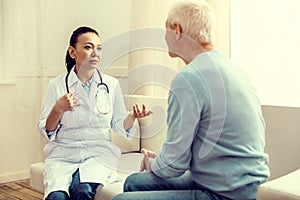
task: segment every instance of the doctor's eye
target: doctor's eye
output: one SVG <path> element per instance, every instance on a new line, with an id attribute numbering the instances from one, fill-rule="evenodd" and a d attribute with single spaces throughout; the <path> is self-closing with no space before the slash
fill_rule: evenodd
<path id="1" fill-rule="evenodd" d="M 98 51 L 101 51 L 102 49 L 101 45 L 100 47 L 99 45 L 97 48 Z"/>
<path id="2" fill-rule="evenodd" d="M 92 48 L 90 45 L 86 45 L 86 46 L 83 47 L 88 50 Z"/>

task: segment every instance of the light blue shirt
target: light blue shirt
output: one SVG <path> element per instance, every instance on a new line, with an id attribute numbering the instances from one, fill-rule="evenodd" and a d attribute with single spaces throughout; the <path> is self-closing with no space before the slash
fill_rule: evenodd
<path id="1" fill-rule="evenodd" d="M 90 92 L 90 91 L 93 80 L 93 78 L 91 79 L 85 83 L 82 83 L 82 86 L 88 97 Z"/>
<path id="2" fill-rule="evenodd" d="M 176 177 L 182 175 L 186 170 L 190 170 L 193 180 L 200 186 L 218 194 L 234 199 L 255 199 L 258 185 L 266 181 L 269 176 L 268 161 L 268 155 L 264 153 L 265 139 L 265 125 L 260 104 L 255 91 L 245 74 L 226 57 L 214 50 L 199 55 L 180 72 L 172 81 L 168 101 L 168 113 L 167 122 L 168 126 L 167 139 L 163 146 L 162 151 L 152 163 L 151 168 L 156 175 L 163 178 Z"/>

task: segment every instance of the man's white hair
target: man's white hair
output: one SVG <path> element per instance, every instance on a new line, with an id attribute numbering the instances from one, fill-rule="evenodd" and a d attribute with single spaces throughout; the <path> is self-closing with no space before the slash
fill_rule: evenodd
<path id="1" fill-rule="evenodd" d="M 187 35 L 201 44 L 210 43 L 214 43 L 215 39 L 216 19 L 215 14 L 211 6 L 204 0 L 197 0 L 189 1 L 185 0 L 178 2 L 173 6 L 169 12 L 168 16 L 167 21 L 171 26 L 175 23 L 179 23 L 181 25 L 183 34 Z"/>

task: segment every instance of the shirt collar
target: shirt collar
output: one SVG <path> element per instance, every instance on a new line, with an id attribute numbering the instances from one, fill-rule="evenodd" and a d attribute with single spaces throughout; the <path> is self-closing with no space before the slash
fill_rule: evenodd
<path id="1" fill-rule="evenodd" d="M 74 84 L 78 82 L 82 83 L 77 76 L 77 73 L 76 75 L 74 68 L 75 68 L 75 64 L 74 66 L 71 70 L 68 78 L 68 82 L 69 88 L 73 86 Z M 91 85 L 94 81 L 97 84 L 101 83 L 100 77 L 99 76 L 97 70 L 95 70 L 93 76 L 89 82 Z"/>

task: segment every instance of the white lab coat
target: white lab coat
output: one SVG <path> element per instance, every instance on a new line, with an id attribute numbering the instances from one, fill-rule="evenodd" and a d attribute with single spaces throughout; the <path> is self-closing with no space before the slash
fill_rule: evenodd
<path id="1" fill-rule="evenodd" d="M 89 94 L 89 97 L 84 90 L 81 82 L 72 69 L 68 79 L 69 91 L 77 93 L 80 97 L 80 105 L 72 110 L 64 113 L 60 121 L 61 126 L 57 134 L 55 134 L 49 139 L 45 131 L 46 120 L 57 99 L 67 93 L 66 88 L 65 79 L 66 75 L 61 75 L 51 80 L 48 87 L 43 107 L 41 116 L 38 122 L 38 127 L 41 133 L 50 142 L 44 147 L 45 159 L 44 181 L 45 189 L 45 197 L 53 191 L 61 190 L 67 192 L 72 178 L 72 174 L 79 168 L 81 182 L 93 182 L 105 185 L 120 180 L 116 175 L 116 170 L 118 158 L 121 154 L 120 149 L 111 143 L 110 129 L 112 128 L 115 132 L 122 134 L 126 137 L 131 137 L 134 133 L 134 128 L 124 131 L 123 122 L 129 113 L 126 110 L 120 86 L 117 79 L 107 75 L 101 74 L 104 83 L 108 85 L 111 104 L 110 113 L 106 114 L 100 114 L 97 110 L 96 103 L 97 84 L 100 83 L 100 78 L 97 72 L 95 71 Z"/>

